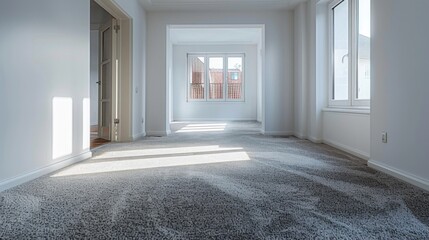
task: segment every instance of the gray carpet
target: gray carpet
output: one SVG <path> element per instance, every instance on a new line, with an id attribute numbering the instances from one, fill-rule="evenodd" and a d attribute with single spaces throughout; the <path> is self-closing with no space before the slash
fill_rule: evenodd
<path id="1" fill-rule="evenodd" d="M 429 239 L 429 194 L 410 185 L 368 168 L 364 161 L 327 146 L 293 138 L 271 137 L 259 135 L 245 124 L 236 124 L 234 129 L 220 125 L 187 127 L 179 124 L 175 129 L 185 129 L 165 138 L 153 137 L 127 144 L 111 144 L 97 150 L 93 159 L 0 193 L 0 239 L 208 239 Z"/>

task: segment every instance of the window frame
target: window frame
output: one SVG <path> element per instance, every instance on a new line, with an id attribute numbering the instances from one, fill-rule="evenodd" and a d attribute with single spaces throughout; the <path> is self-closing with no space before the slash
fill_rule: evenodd
<path id="1" fill-rule="evenodd" d="M 189 102 L 245 102 L 245 83 L 246 85 L 245 76 L 245 53 L 187 53 L 187 80 L 186 101 Z M 241 94 L 241 99 L 228 99 L 228 57 L 242 57 L 242 71 Z M 212 99 L 209 97 L 210 89 L 210 84 L 209 59 L 217 57 L 223 57 L 223 98 L 219 99 Z M 204 57 L 205 68 L 204 87 L 204 98 L 200 99 L 195 99 L 191 98 L 190 85 L 192 81 L 192 66 L 191 61 L 192 57 Z"/>
<path id="2" fill-rule="evenodd" d="M 329 107 L 362 108 L 370 108 L 370 99 L 358 99 L 358 95 L 357 91 L 358 87 L 357 84 L 359 71 L 358 67 L 358 58 L 359 24 L 358 14 L 359 4 L 359 0 L 332 0 L 328 6 L 329 16 L 329 72 L 328 101 Z M 348 59 L 348 100 L 335 100 L 334 97 L 334 49 L 334 8 L 345 1 L 349 2 L 348 3 L 348 45 L 349 51 L 347 61 Z"/>
<path id="3" fill-rule="evenodd" d="M 206 88 L 208 63 L 207 62 L 206 56 L 202 54 L 188 54 L 187 57 L 187 67 L 188 71 L 187 84 L 186 83 L 187 89 L 186 93 L 187 97 L 187 101 L 200 102 L 205 102 L 207 98 L 207 90 Z M 191 59 L 192 57 L 196 57 L 196 58 L 200 57 L 204 57 L 204 75 L 205 73 L 204 80 L 204 98 L 200 99 L 197 99 L 191 98 L 190 93 L 191 95 L 190 88 L 192 80 L 192 68 Z"/>
<path id="4" fill-rule="evenodd" d="M 225 74 L 226 76 L 225 70 L 226 62 L 225 58 L 223 54 L 211 54 L 206 56 L 207 66 L 206 64 L 207 69 L 206 73 L 207 79 L 206 87 L 207 101 L 212 102 L 222 102 L 226 100 L 226 96 L 225 81 Z M 223 98 L 215 99 L 210 98 L 210 80 L 210 58 L 219 58 L 222 57 L 223 67 L 223 80 L 222 82 L 223 86 L 222 91 L 223 89 L 222 95 L 223 93 Z"/>

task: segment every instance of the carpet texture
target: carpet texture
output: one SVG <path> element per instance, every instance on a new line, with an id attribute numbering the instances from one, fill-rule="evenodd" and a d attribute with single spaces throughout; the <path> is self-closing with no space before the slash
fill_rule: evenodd
<path id="1" fill-rule="evenodd" d="M 89 160 L 0 193 L 0 239 L 228 239 L 429 239 L 429 193 L 368 168 L 364 161 L 328 146 L 292 138 L 262 136 L 249 127 L 252 123 L 244 123 L 233 126 L 219 124 L 205 125 L 175 125 L 177 132 L 168 137 L 150 137 L 136 142 L 124 144 L 111 144 L 96 150 L 93 159 Z"/>

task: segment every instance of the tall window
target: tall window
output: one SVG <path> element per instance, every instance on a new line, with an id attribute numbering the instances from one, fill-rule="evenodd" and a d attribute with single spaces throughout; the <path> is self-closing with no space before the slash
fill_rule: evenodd
<path id="1" fill-rule="evenodd" d="M 218 54 L 214 55 L 208 54 L 188 54 L 188 67 L 189 71 L 188 78 L 188 100 L 193 101 L 244 101 L 244 54 Z"/>
<path id="2" fill-rule="evenodd" d="M 370 94 L 370 19 L 370 0 L 334 0 L 330 5 L 331 33 L 330 37 L 331 53 L 330 89 L 329 94 L 330 98 L 329 102 L 330 106 L 369 106 Z"/>

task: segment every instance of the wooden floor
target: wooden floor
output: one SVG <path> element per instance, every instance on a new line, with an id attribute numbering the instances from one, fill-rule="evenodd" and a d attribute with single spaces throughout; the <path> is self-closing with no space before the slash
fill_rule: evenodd
<path id="1" fill-rule="evenodd" d="M 92 125 L 90 129 L 91 129 L 90 147 L 92 149 L 101 146 L 110 142 L 111 141 L 101 138 L 98 137 L 98 126 L 96 125 Z"/>
<path id="2" fill-rule="evenodd" d="M 101 146 L 110 142 L 111 141 L 100 138 L 97 138 L 95 139 L 91 139 L 90 147 L 91 149 Z"/>

